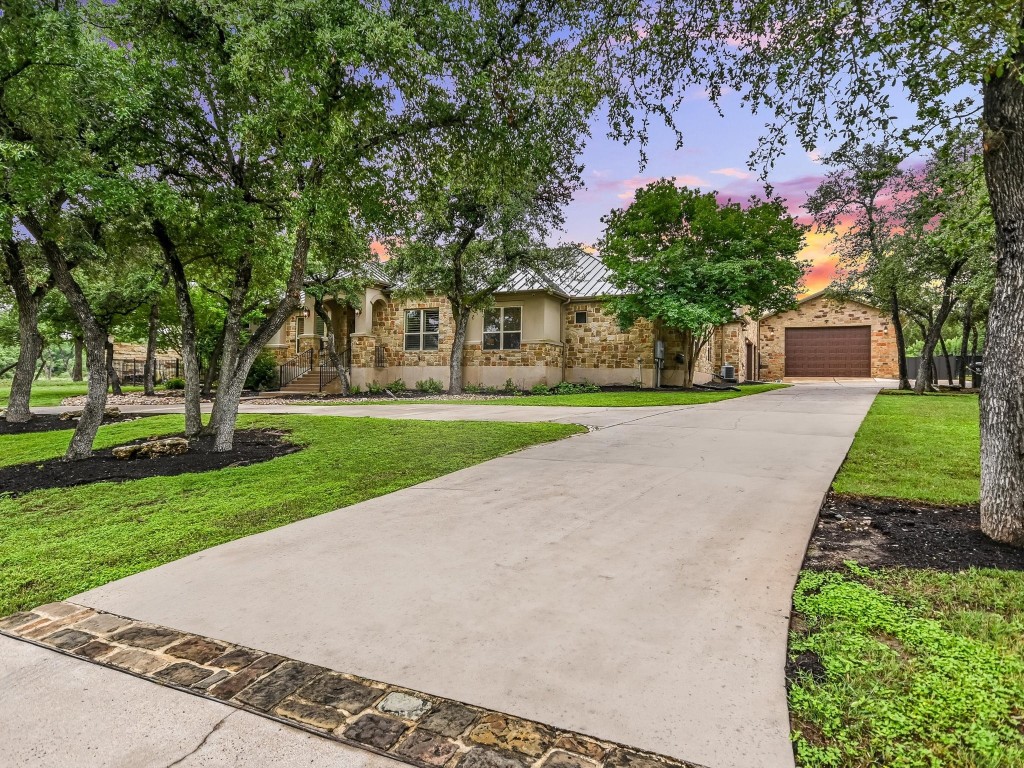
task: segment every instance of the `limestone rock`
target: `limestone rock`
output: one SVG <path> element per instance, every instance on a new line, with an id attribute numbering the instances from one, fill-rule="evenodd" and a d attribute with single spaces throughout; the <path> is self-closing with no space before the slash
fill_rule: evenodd
<path id="1" fill-rule="evenodd" d="M 79 419 L 83 414 L 83 409 L 64 412 L 59 415 L 60 420 L 66 421 Z M 114 407 L 104 408 L 103 418 L 115 418 L 120 417 L 121 413 L 119 408 Z"/>
<path id="2" fill-rule="evenodd" d="M 112 449 L 112 455 L 117 459 L 149 458 L 185 454 L 189 449 L 189 441 L 184 438 L 172 437 L 145 442 L 140 444 L 119 446 Z"/>

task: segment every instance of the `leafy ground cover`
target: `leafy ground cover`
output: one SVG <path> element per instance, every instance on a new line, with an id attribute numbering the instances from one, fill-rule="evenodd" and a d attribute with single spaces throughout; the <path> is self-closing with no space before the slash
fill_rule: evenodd
<path id="1" fill-rule="evenodd" d="M 898 768 L 1009 768 L 1024 765 L 1024 558 L 1004 557 L 1005 569 L 969 567 L 976 547 L 968 543 L 957 554 L 960 565 L 950 565 L 947 557 L 933 567 L 907 567 L 929 559 L 921 551 L 920 525 L 942 525 L 944 514 L 954 535 L 942 541 L 971 538 L 963 533 L 967 514 L 972 522 L 971 536 L 977 537 L 978 461 L 977 398 L 962 396 L 877 397 L 834 484 L 851 502 L 820 523 L 796 589 L 788 669 L 790 708 L 797 764 L 807 768 L 866 768 L 874 765 Z M 823 526 L 865 532 L 845 564 L 822 566 Z M 918 504 L 921 514 L 880 515 L 871 496 L 906 499 L 896 510 Z M 893 567 L 866 567 L 856 561 L 879 559 Z"/>
<path id="2" fill-rule="evenodd" d="M 936 394 L 917 396 L 877 396 L 857 434 L 848 456 L 834 482 L 834 490 L 838 493 L 898 498 L 936 503 L 959 504 L 977 503 L 980 490 L 980 468 L 979 403 L 977 396 Z"/>
<path id="3" fill-rule="evenodd" d="M 48 380 L 42 379 L 34 382 L 30 402 L 32 406 L 41 407 L 58 406 L 64 398 L 85 395 L 87 391 L 87 382 L 75 382 L 68 379 L 54 379 Z M 0 408 L 5 407 L 7 403 L 11 384 L 11 379 L 0 380 Z M 124 393 L 141 391 L 143 387 L 135 386 L 122 386 Z"/>
<path id="4" fill-rule="evenodd" d="M 241 416 L 238 427 L 285 430 L 303 450 L 262 463 L 200 473 L 37 491 L 14 498 L 0 495 L 0 615 L 68 596 L 225 542 L 382 495 L 530 445 L 562 438 L 584 430 L 576 425 L 463 422 L 425 422 L 302 416 Z M 62 454 L 72 433 L 63 431 L 4 437 L 0 465 L 45 460 Z M 181 429 L 181 416 L 161 416 L 101 427 L 96 445 L 108 447 L 143 437 L 174 433 Z"/>

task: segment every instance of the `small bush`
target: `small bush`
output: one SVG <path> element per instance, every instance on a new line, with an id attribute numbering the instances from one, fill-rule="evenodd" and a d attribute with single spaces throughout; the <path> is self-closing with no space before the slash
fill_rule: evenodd
<path id="1" fill-rule="evenodd" d="M 274 388 L 278 385 L 279 380 L 278 365 L 276 358 L 273 353 L 268 350 L 264 350 L 259 353 L 250 369 L 243 388 L 250 390 L 263 391 Z"/>
<path id="2" fill-rule="evenodd" d="M 369 394 L 374 395 L 378 395 L 383 393 L 385 389 L 384 385 L 380 384 L 375 381 L 367 383 L 367 390 Z"/>
<path id="3" fill-rule="evenodd" d="M 443 386 L 441 382 L 433 378 L 429 378 L 426 380 L 416 381 L 416 389 L 426 393 L 437 394 L 443 392 Z"/>
<path id="4" fill-rule="evenodd" d="M 516 383 L 512 378 L 508 378 L 504 384 L 503 388 L 503 392 L 510 395 L 519 394 L 521 390 Z"/>
<path id="5" fill-rule="evenodd" d="M 406 386 L 403 379 L 400 378 L 395 380 L 390 384 L 388 388 L 392 391 L 404 391 L 406 388 Z"/>
<path id="6" fill-rule="evenodd" d="M 479 394 L 485 392 L 486 388 L 482 385 L 478 384 L 465 384 L 463 388 L 465 393 L 474 394 Z"/>
<path id="7" fill-rule="evenodd" d="M 569 382 L 563 380 L 550 389 L 551 393 L 556 395 L 575 394 L 576 392 L 576 386 Z"/>
<path id="8" fill-rule="evenodd" d="M 164 383 L 164 389 L 169 390 L 183 390 L 185 387 L 185 381 L 181 378 L 173 377 L 167 379 Z"/>
<path id="9" fill-rule="evenodd" d="M 357 384 L 352 384 L 349 389 L 349 395 L 357 395 L 361 394 L 362 390 L 361 386 Z"/>
<path id="10" fill-rule="evenodd" d="M 547 385 L 540 383 L 533 385 L 530 391 L 532 395 L 538 395 L 538 396 L 550 394 L 550 389 Z"/>
<path id="11" fill-rule="evenodd" d="M 631 385 L 634 389 L 641 390 L 642 388 L 642 382 L 640 378 L 636 378 L 632 380 Z"/>
<path id="12" fill-rule="evenodd" d="M 585 379 L 577 387 L 577 392 L 585 394 L 590 393 L 596 393 L 601 391 L 599 386 Z"/>

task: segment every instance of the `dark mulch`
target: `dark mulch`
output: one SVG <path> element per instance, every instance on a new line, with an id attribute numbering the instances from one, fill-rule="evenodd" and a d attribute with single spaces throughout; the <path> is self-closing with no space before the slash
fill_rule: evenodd
<path id="1" fill-rule="evenodd" d="M 895 499 L 839 495 L 830 493 L 826 498 L 804 564 L 805 569 L 832 570 L 842 567 L 843 561 L 852 560 L 864 566 L 922 568 L 951 572 L 961 571 L 973 567 L 1024 571 L 1024 550 L 994 542 L 981 532 L 978 506 L 937 506 Z"/>
<path id="2" fill-rule="evenodd" d="M 787 687 L 799 680 L 802 675 L 808 675 L 816 682 L 823 682 L 826 678 L 826 670 L 818 655 L 811 651 L 804 651 L 795 656 L 787 656 L 785 675 Z"/>
<path id="3" fill-rule="evenodd" d="M 58 458 L 38 463 L 21 464 L 0 467 L 0 494 L 18 495 L 41 489 L 69 487 L 98 482 L 121 482 L 159 476 L 173 476 L 258 463 L 298 451 L 301 447 L 287 441 L 287 433 L 268 429 L 236 430 L 233 451 L 225 453 L 213 453 L 211 438 L 192 439 L 188 453 L 179 455 L 121 460 L 113 458 L 111 449 L 99 450 L 89 459 L 73 462 Z M 132 443 L 146 442 L 140 439 Z"/>
<path id="4" fill-rule="evenodd" d="M 0 436 L 44 432 L 59 430 L 74 430 L 78 423 L 77 419 L 67 420 L 61 420 L 58 415 L 40 414 L 35 414 L 29 422 L 12 424 L 0 418 Z M 116 417 L 105 417 L 102 422 L 104 425 L 113 423 L 136 420 L 143 417 L 139 414 L 126 413 Z"/>

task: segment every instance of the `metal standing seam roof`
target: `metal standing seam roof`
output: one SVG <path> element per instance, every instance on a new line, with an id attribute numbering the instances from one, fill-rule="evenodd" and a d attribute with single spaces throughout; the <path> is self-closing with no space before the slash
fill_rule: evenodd
<path id="1" fill-rule="evenodd" d="M 499 289 L 498 293 L 506 293 L 538 290 L 553 291 L 572 299 L 592 298 L 615 295 L 621 295 L 623 291 L 615 287 L 609 280 L 609 270 L 596 254 L 580 251 L 574 264 L 563 271 L 545 275 L 533 269 L 519 271 Z"/>
<path id="2" fill-rule="evenodd" d="M 563 270 L 549 274 L 530 268 L 520 270 L 511 277 L 495 292 L 499 294 L 538 291 L 553 292 L 570 299 L 596 298 L 606 296 L 620 295 L 624 292 L 616 287 L 609 281 L 609 271 L 598 255 L 580 250 L 574 264 Z M 371 261 L 365 265 L 365 275 L 372 282 L 383 287 L 393 287 L 397 284 L 386 273 L 379 263 Z"/>

